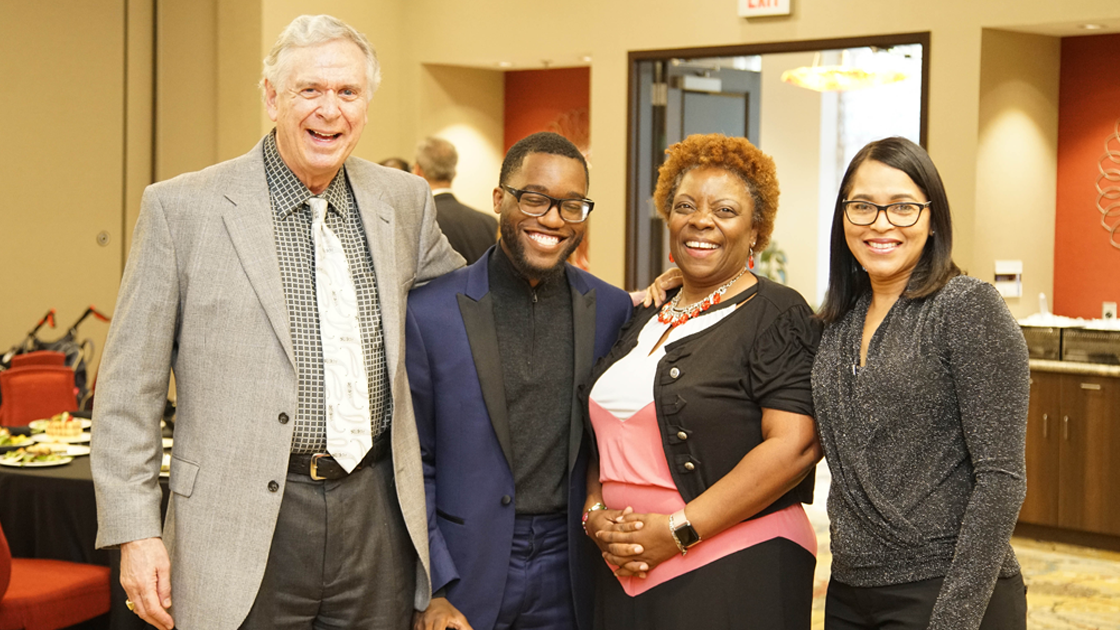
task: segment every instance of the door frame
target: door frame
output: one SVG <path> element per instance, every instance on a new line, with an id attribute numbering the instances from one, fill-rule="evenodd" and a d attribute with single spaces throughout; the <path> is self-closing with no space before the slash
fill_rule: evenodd
<path id="1" fill-rule="evenodd" d="M 687 48 L 628 51 L 627 132 L 626 163 L 625 270 L 625 285 L 631 289 L 644 288 L 637 286 L 639 265 L 649 262 L 637 260 L 638 244 L 637 222 L 645 210 L 636 190 L 638 137 L 639 75 L 639 62 L 666 61 L 675 58 L 725 57 L 760 55 L 776 53 L 807 52 L 866 47 L 886 47 L 909 44 L 922 45 L 920 116 L 920 146 L 927 147 L 930 67 L 930 32 L 918 32 L 854 37 Z"/>

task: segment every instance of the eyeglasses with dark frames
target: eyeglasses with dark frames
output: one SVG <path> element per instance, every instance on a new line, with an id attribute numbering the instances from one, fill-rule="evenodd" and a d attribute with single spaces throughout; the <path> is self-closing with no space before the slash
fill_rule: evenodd
<path id="1" fill-rule="evenodd" d="M 588 199 L 560 199 L 538 192 L 518 189 L 502 184 L 501 188 L 510 193 L 517 200 L 519 209 L 528 216 L 539 217 L 546 215 L 553 207 L 558 207 L 560 216 L 565 222 L 572 223 L 584 222 L 594 207 L 594 202 Z"/>
<path id="2" fill-rule="evenodd" d="M 923 202 L 905 201 L 882 205 L 864 200 L 843 200 L 842 205 L 846 216 L 849 222 L 858 226 L 865 226 L 873 224 L 877 219 L 880 212 L 885 212 L 888 222 L 896 227 L 910 227 L 916 224 L 922 211 L 931 205 L 930 201 Z"/>

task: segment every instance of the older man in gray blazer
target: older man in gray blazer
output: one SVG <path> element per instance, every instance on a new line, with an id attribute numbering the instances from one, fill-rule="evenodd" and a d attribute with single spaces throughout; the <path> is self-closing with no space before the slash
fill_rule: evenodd
<path id="1" fill-rule="evenodd" d="M 159 628 L 407 628 L 413 608 L 425 609 L 430 594 L 424 490 L 417 437 L 402 354 L 406 295 L 413 286 L 463 265 L 436 226 L 434 201 L 421 179 L 348 156 L 360 138 L 379 75 L 373 50 L 363 35 L 330 16 L 300 16 L 285 30 L 265 62 L 263 86 L 267 111 L 277 127 L 245 156 L 152 186 L 146 191 L 100 374 L 94 421 L 92 462 L 99 515 L 98 546 L 121 548 L 121 582 L 136 613 Z M 159 423 L 171 370 L 176 376 L 178 411 L 169 482 L 171 499 L 161 528 L 159 472 L 162 448 Z"/>

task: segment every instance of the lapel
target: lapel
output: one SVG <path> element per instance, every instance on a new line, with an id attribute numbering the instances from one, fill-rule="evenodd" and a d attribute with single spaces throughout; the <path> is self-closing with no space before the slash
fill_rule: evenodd
<path id="1" fill-rule="evenodd" d="M 376 276 L 387 364 L 390 377 L 393 377 L 401 350 L 400 346 L 403 333 L 399 326 L 403 296 L 397 294 L 400 290 L 396 265 L 396 251 L 393 208 L 381 198 L 382 183 L 374 180 L 357 160 L 349 159 L 346 163 L 346 170 L 361 217 Z"/>
<path id="2" fill-rule="evenodd" d="M 466 292 L 456 295 L 474 361 L 479 383 L 490 420 L 508 465 L 513 471 L 513 456 L 498 339 L 493 314 L 492 296 L 489 291 L 488 277 L 489 252 L 469 267 Z"/>
<path id="3" fill-rule="evenodd" d="M 240 163 L 224 192 L 224 197 L 230 203 L 220 212 L 239 260 L 273 329 L 294 369 L 295 361 L 275 242 L 270 198 L 264 168 L 262 143 L 258 143 L 250 153 L 236 160 Z"/>
<path id="4" fill-rule="evenodd" d="M 571 291 L 573 314 L 574 366 L 576 390 L 584 378 L 589 375 L 593 366 L 595 339 L 596 292 L 585 283 L 583 278 L 578 275 L 574 268 L 569 265 L 566 269 Z M 577 457 L 584 432 L 582 407 L 579 396 L 573 390 L 573 396 L 568 454 L 568 469 L 571 470 Z"/>

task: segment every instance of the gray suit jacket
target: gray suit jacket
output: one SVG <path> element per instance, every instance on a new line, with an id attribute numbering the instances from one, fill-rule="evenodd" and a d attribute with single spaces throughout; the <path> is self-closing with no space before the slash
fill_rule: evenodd
<path id="1" fill-rule="evenodd" d="M 280 415 L 294 416 L 297 402 L 297 375 L 275 243 L 261 144 L 245 156 L 150 186 L 145 194 L 99 374 L 91 457 L 98 506 L 99 548 L 162 534 L 172 562 L 173 615 L 179 628 L 236 628 L 248 613 L 262 579 L 284 488 L 294 422 L 280 421 Z M 404 519 L 418 556 L 415 606 L 425 608 L 430 595 L 426 512 L 420 454 L 403 354 L 406 295 L 412 287 L 463 265 L 437 227 L 435 206 L 423 180 L 352 157 L 346 164 L 376 269 L 389 375 L 393 395 L 392 448 L 397 491 Z M 170 481 L 171 497 L 165 524 L 161 529 L 159 470 L 161 448 L 159 421 L 172 368 L 176 377 L 178 411 Z"/>

